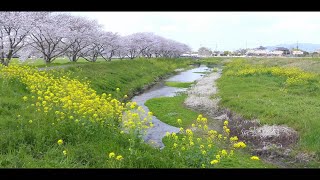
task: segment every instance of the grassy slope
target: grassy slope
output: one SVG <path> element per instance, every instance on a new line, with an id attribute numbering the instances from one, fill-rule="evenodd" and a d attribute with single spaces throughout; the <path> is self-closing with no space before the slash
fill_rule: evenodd
<path id="1" fill-rule="evenodd" d="M 318 85 L 314 84 L 306 86 L 295 86 L 288 88 L 288 94 L 279 90 L 282 87 L 285 80 L 284 78 L 265 75 L 258 75 L 260 76 L 239 77 L 223 76 L 218 80 L 219 94 L 222 98 L 221 104 L 230 109 L 243 115 L 248 118 L 259 118 L 263 123 L 272 124 L 286 124 L 298 130 L 301 136 L 301 139 L 299 143 L 303 149 L 315 151 L 319 154 L 320 141 L 320 137 L 319 133 L 320 129 L 320 123 L 318 115 L 320 108 L 320 90 Z M 247 61 L 256 64 L 265 64 L 269 66 L 274 66 L 274 65 L 290 67 L 291 66 L 299 67 L 312 72 L 319 72 L 320 70 L 313 67 L 320 67 L 320 62 L 301 59 L 250 59 Z"/>
<path id="2" fill-rule="evenodd" d="M 137 140 L 131 147 L 134 151 L 129 151 L 130 138 L 125 134 L 121 134 L 116 130 L 112 130 L 112 128 L 103 128 L 96 126 L 76 126 L 75 123 L 66 124 L 61 126 L 55 126 L 55 114 L 44 115 L 40 113 L 36 113 L 34 108 L 28 107 L 31 104 L 22 101 L 22 97 L 29 94 L 24 85 L 16 80 L 4 80 L 0 78 L 0 84 L 1 88 L 0 95 L 0 132 L 3 136 L 0 139 L 0 167 L 109 167 L 134 167 L 138 168 L 175 167 L 186 167 L 183 158 L 175 158 L 172 154 L 159 151 L 145 144 L 138 143 Z M 80 80 L 87 75 L 92 81 L 92 87 L 100 93 L 105 91 L 114 94 L 115 87 L 120 87 L 122 90 L 121 94 L 130 93 L 140 87 L 151 82 L 157 77 L 165 74 L 175 69 L 175 67 L 186 66 L 186 62 L 178 61 L 139 61 L 141 60 L 122 63 L 118 62 L 90 64 L 84 64 L 82 71 L 74 67 L 68 68 L 74 72 L 73 76 L 79 75 Z M 123 156 L 124 160 L 120 162 L 113 162 L 109 160 L 108 155 L 111 151 Z M 57 140 L 61 138 L 65 141 L 64 145 L 58 147 Z M 67 150 L 68 154 L 66 158 L 61 151 Z M 28 122 L 32 119 L 32 123 Z"/>
<path id="3" fill-rule="evenodd" d="M 49 66 L 47 67 L 54 66 L 58 66 L 68 64 L 75 64 L 74 62 L 70 62 L 68 58 L 59 58 L 55 59 L 52 63 L 48 64 L 45 63 L 43 59 L 29 59 L 23 62 L 19 61 L 19 59 L 17 58 L 13 58 L 10 63 L 11 64 L 27 65 L 32 66 L 42 67 Z M 82 58 L 78 58 L 80 59 L 75 63 L 78 64 L 88 63 L 89 62 Z M 99 58 L 98 57 L 97 62 L 105 62 L 105 60 L 101 58 Z M 112 61 L 119 60 L 117 59 L 112 59 Z"/>
<path id="4" fill-rule="evenodd" d="M 181 67 L 187 68 L 191 61 L 178 59 L 179 60 L 166 60 L 162 59 L 154 60 L 147 60 L 139 59 L 137 60 L 115 61 L 110 62 L 92 63 L 88 63 L 82 64 L 78 66 L 67 67 L 66 70 L 73 72 L 73 77 L 80 79 L 85 79 L 91 81 L 91 87 L 101 94 L 102 92 L 114 94 L 119 98 L 122 98 L 125 94 L 132 98 L 134 92 L 141 91 L 145 85 L 149 84 L 168 74 L 173 72 L 176 68 Z M 120 92 L 116 94 L 115 92 L 116 88 L 120 88 Z"/>

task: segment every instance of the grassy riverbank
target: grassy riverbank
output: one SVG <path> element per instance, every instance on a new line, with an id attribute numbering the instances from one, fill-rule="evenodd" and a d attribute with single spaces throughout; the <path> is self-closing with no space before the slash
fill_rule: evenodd
<path id="1" fill-rule="evenodd" d="M 0 102 L 1 106 L 0 113 L 0 130 L 2 137 L 0 140 L 0 167 L 9 167 L 13 168 L 28 167 L 109 167 L 113 168 L 122 167 L 150 168 L 163 167 L 187 167 L 182 158 L 176 158 L 169 153 L 161 152 L 144 143 L 135 136 L 120 132 L 120 129 L 112 126 L 108 127 L 102 126 L 98 124 L 88 122 L 80 116 L 69 111 L 64 111 L 60 105 L 53 102 L 52 106 L 48 107 L 53 109 L 46 113 L 44 100 L 45 96 L 40 96 L 38 90 L 34 93 L 30 92 L 30 87 L 21 82 L 20 76 L 15 72 L 20 72 L 19 68 L 13 68 L 9 71 L 6 70 L 0 73 L 0 83 L 1 87 L 0 96 Z M 44 72 L 39 74 L 33 71 L 29 73 L 30 78 L 30 83 L 36 82 L 45 85 L 45 82 L 38 82 L 36 76 L 45 78 L 43 80 L 51 80 L 46 78 L 47 74 L 54 79 L 58 79 L 69 77 L 71 78 L 68 84 L 72 85 L 75 82 L 73 78 L 77 79 L 82 83 L 89 79 L 89 87 L 96 91 L 96 94 L 109 93 L 121 99 L 126 94 L 131 95 L 146 85 L 169 73 L 173 72 L 177 68 L 186 68 L 191 61 L 169 60 L 133 60 L 135 61 L 115 62 L 87 63 L 79 66 L 75 65 L 62 70 L 54 70 L 54 72 Z M 61 89 L 60 92 L 80 93 L 83 89 L 75 89 L 74 92 Z M 64 115 L 59 118 L 55 112 L 64 112 Z M 109 158 L 109 154 L 113 152 L 117 155 L 113 158 Z M 110 116 L 104 120 L 111 123 Z M 63 144 L 59 145 L 58 140 L 63 140 Z M 124 159 L 114 159 L 121 155 Z M 48 86 L 37 86 L 35 87 L 44 88 Z M 66 86 L 61 86 L 61 88 L 69 88 Z M 60 95 L 54 93 L 53 97 Z M 120 92 L 115 89 L 120 87 Z M 52 101 L 48 99 L 46 104 Z M 155 162 L 154 156 L 158 157 Z M 22 98 L 26 96 L 26 101 Z M 39 106 L 35 102 L 40 102 Z"/>
<path id="2" fill-rule="evenodd" d="M 186 151 L 179 153 L 180 149 L 174 149 L 177 145 L 172 145 L 170 140 L 166 140 L 168 146 L 162 151 L 142 142 L 135 132 L 144 128 L 144 124 L 138 122 L 140 110 L 134 103 L 122 104 L 122 100 L 126 100 L 125 95 L 130 95 L 169 73 L 173 73 L 175 68 L 186 68 L 191 61 L 185 60 L 157 60 L 141 60 L 93 63 L 86 63 L 79 65 L 74 65 L 61 69 L 40 72 L 26 67 L 14 66 L 0 68 L 0 83 L 1 87 L 0 98 L 1 109 L 0 113 L 1 121 L 0 132 L 3 136 L 0 140 L 0 167 L 9 167 L 13 168 L 34 167 L 100 168 L 175 168 L 228 167 L 271 167 L 262 162 L 250 159 L 250 155 L 243 156 L 240 145 L 235 151 L 232 143 L 221 152 L 221 148 L 209 148 L 209 144 L 206 144 L 206 153 L 200 151 L 203 156 L 198 156 L 201 145 L 201 140 L 194 139 L 194 147 L 185 146 Z M 127 119 L 121 119 L 122 111 L 131 114 Z M 213 145 L 218 144 L 218 140 L 214 140 Z M 213 159 L 218 159 L 218 165 Z M 128 135 L 122 130 L 129 131 Z"/>
<path id="3" fill-rule="evenodd" d="M 295 129 L 299 133 L 300 137 L 296 150 L 313 154 L 319 156 L 320 138 L 319 134 L 320 126 L 318 115 L 320 104 L 320 85 L 319 81 L 320 63 L 318 59 L 283 59 L 279 58 L 271 59 L 246 59 L 242 58 L 226 64 L 227 66 L 224 68 L 223 75 L 218 81 L 219 95 L 222 99 L 220 105 L 240 114 L 249 119 L 254 118 L 259 118 L 263 124 L 285 124 Z"/>

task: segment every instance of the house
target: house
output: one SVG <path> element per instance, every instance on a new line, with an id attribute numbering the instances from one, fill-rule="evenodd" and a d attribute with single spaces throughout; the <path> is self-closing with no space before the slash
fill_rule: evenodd
<path id="1" fill-rule="evenodd" d="M 198 53 L 186 53 L 184 54 L 183 54 L 179 57 L 184 57 L 197 58 L 199 57 Z"/>
<path id="2" fill-rule="evenodd" d="M 213 51 L 212 54 L 212 56 L 223 56 L 224 53 L 221 51 Z"/>
<path id="3" fill-rule="evenodd" d="M 275 51 L 271 51 L 270 54 L 270 55 L 275 56 L 282 56 L 284 53 L 284 51 L 278 50 L 273 50 Z"/>
<path id="4" fill-rule="evenodd" d="M 293 50 L 292 53 L 292 55 L 297 56 L 301 56 L 305 53 L 303 51 L 297 50 Z"/>
<path id="5" fill-rule="evenodd" d="M 277 51 L 282 51 L 283 53 L 283 55 L 289 55 L 290 54 L 290 50 L 287 48 L 282 47 L 278 47 L 274 50 Z"/>
<path id="6" fill-rule="evenodd" d="M 248 50 L 246 53 L 247 56 L 267 56 L 269 53 L 270 52 L 266 49 L 250 49 L 252 50 Z"/>

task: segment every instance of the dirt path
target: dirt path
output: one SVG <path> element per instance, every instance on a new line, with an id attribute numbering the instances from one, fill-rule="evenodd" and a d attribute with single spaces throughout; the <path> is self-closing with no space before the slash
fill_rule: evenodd
<path id="1" fill-rule="evenodd" d="M 37 69 L 40 71 L 46 70 L 59 69 L 66 68 L 71 66 L 73 65 L 60 65 L 59 66 L 55 66 L 45 67 L 41 67 Z"/>

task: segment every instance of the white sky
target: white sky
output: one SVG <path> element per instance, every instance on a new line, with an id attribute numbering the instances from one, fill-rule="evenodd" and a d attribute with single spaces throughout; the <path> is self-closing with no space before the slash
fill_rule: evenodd
<path id="1" fill-rule="evenodd" d="M 223 50 L 235 50 L 241 48 L 246 48 L 246 43 L 248 48 L 258 47 L 260 45 L 266 46 L 287 43 L 309 43 L 320 44 L 320 12 L 72 12 L 70 14 L 84 16 L 93 19 L 97 19 L 99 23 L 103 25 L 106 31 L 118 32 L 121 35 L 126 35 L 138 32 L 153 32 L 158 35 L 178 41 L 189 45 L 193 50 L 197 50 L 201 45 L 212 49 Z"/>

